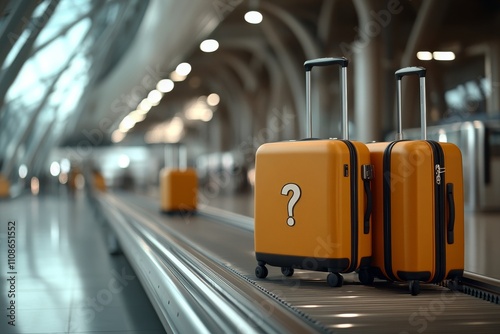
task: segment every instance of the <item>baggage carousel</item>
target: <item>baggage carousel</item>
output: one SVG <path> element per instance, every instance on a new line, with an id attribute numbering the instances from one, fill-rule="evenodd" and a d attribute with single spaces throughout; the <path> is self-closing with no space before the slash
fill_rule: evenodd
<path id="1" fill-rule="evenodd" d="M 376 280 L 372 286 L 363 286 L 354 273 L 344 275 L 344 286 L 332 289 L 326 282 L 327 273 L 296 270 L 292 277 L 284 277 L 279 268 L 268 266 L 269 274 L 266 279 L 257 279 L 254 274 L 256 264 L 253 241 L 253 223 L 251 202 L 240 198 L 224 197 L 211 199 L 209 205 L 202 205 L 196 214 L 167 215 L 160 212 L 156 198 L 139 194 L 122 192 L 98 194 L 97 198 L 113 232 L 110 243 L 111 251 L 116 251 L 113 240 L 117 241 L 138 276 L 166 330 L 174 332 L 205 332 L 284 333 L 322 332 L 343 333 L 471 333 L 497 333 L 500 328 L 500 267 L 498 263 L 498 248 L 495 242 L 498 230 L 498 214 L 484 214 L 468 215 L 466 226 L 466 273 L 456 291 L 443 286 L 422 284 L 420 295 L 414 296 L 409 295 L 407 284 L 399 284 Z"/>

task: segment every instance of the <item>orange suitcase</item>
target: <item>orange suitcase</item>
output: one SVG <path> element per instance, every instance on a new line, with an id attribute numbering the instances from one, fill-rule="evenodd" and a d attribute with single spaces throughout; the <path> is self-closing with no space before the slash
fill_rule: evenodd
<path id="1" fill-rule="evenodd" d="M 461 152 L 455 144 L 426 140 L 425 76 L 427 69 L 420 67 L 408 67 L 396 71 L 398 98 L 397 108 L 398 118 L 397 141 L 368 144 L 375 173 L 373 188 L 373 248 L 372 269 L 367 277 L 363 277 L 362 283 L 371 283 L 373 275 L 391 281 L 408 281 L 411 295 L 419 294 L 420 282 L 437 283 L 450 278 L 455 285 L 458 278 L 462 276 L 464 267 L 464 211 L 462 161 Z M 420 97 L 422 140 L 402 141 L 401 104 L 401 80 L 404 75 L 418 75 L 420 79 Z"/>
<path id="2" fill-rule="evenodd" d="M 0 173 L 0 198 L 8 198 L 10 195 L 10 184 L 9 180 Z"/>
<path id="3" fill-rule="evenodd" d="M 160 172 L 160 201 L 161 211 L 167 213 L 183 213 L 196 211 L 197 207 L 197 194 L 198 182 L 196 170 L 192 168 L 187 168 L 187 159 L 185 147 L 176 145 L 178 146 L 165 146 L 165 158 L 166 156 L 165 167 Z M 174 148 L 177 148 L 177 167 L 166 167 L 172 165 L 175 160 L 175 152 Z"/>
<path id="4" fill-rule="evenodd" d="M 369 152 L 365 144 L 348 140 L 347 125 L 347 98 L 346 69 L 349 61 L 344 58 L 322 58 L 305 62 L 306 77 L 307 117 L 308 138 L 304 140 L 270 143 L 260 146 L 256 154 L 255 207 L 255 249 L 258 265 L 255 270 L 255 275 L 259 278 L 265 278 L 268 273 L 266 265 L 281 267 L 282 275 L 291 276 L 296 268 L 309 270 L 331 272 L 327 277 L 328 285 L 341 286 L 343 282 L 342 273 L 352 272 L 360 268 L 368 271 L 371 253 L 371 231 L 370 227 L 371 199 L 370 181 L 372 169 L 370 163 Z M 330 139 L 320 140 L 310 138 L 312 133 L 310 89 L 310 72 L 313 66 L 324 66 L 332 64 L 341 64 L 342 86 L 343 140 Z"/>

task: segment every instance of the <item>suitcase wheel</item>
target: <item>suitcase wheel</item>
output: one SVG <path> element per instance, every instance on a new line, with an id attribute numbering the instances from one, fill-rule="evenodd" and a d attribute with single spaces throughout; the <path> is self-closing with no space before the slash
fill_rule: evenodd
<path id="1" fill-rule="evenodd" d="M 411 295 L 415 296 L 419 294 L 420 292 L 420 282 L 417 280 L 413 280 L 409 282 L 409 288 Z"/>
<path id="2" fill-rule="evenodd" d="M 289 277 L 293 275 L 294 273 L 294 269 L 291 267 L 281 267 L 281 271 L 284 276 Z"/>
<path id="3" fill-rule="evenodd" d="M 359 280 L 363 285 L 372 285 L 374 281 L 374 276 L 371 271 L 367 268 L 364 268 L 360 269 L 358 274 Z"/>
<path id="4" fill-rule="evenodd" d="M 255 270 L 255 276 L 258 278 L 262 278 L 262 279 L 267 277 L 268 273 L 268 269 L 264 266 L 262 265 L 258 265 Z"/>
<path id="5" fill-rule="evenodd" d="M 448 288 L 453 291 L 458 291 L 459 289 L 459 277 L 454 277 L 454 278 L 449 280 L 447 284 Z"/>
<path id="6" fill-rule="evenodd" d="M 343 284 L 343 277 L 341 274 L 337 273 L 330 273 L 327 277 L 327 283 L 332 287 L 341 287 Z"/>

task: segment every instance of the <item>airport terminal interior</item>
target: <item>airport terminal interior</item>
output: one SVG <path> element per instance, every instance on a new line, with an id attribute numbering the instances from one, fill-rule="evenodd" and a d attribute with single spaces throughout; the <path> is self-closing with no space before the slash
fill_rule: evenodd
<path id="1" fill-rule="evenodd" d="M 500 0 L 1 0 L 0 13 L 0 333 L 131 333 L 499 333 L 500 321 Z M 428 156 L 416 149 L 417 145 L 430 148 Z"/>

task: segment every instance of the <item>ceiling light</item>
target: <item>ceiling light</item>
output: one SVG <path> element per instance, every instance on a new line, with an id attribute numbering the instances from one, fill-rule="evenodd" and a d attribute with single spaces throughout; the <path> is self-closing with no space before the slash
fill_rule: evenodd
<path id="1" fill-rule="evenodd" d="M 191 66 L 189 63 L 183 62 L 185 63 L 182 63 L 177 66 L 175 71 L 181 76 L 187 76 L 191 71 Z"/>
<path id="2" fill-rule="evenodd" d="M 220 102 L 220 96 L 214 92 L 207 97 L 207 104 L 210 106 L 217 106 Z"/>
<path id="3" fill-rule="evenodd" d="M 25 164 L 21 164 L 18 170 L 19 177 L 22 179 L 26 178 L 26 177 L 28 173 L 28 169 L 26 165 Z"/>
<path id="4" fill-rule="evenodd" d="M 136 123 L 141 122 L 146 118 L 146 114 L 142 112 L 137 111 L 139 110 L 135 110 L 131 112 L 130 112 L 128 116 L 132 118 L 135 122 Z"/>
<path id="5" fill-rule="evenodd" d="M 40 188 L 39 179 L 36 177 L 32 177 L 31 180 L 30 184 L 31 188 L 31 193 L 34 195 L 38 195 L 39 193 Z"/>
<path id="6" fill-rule="evenodd" d="M 416 55 L 419 60 L 425 61 L 432 60 L 432 53 L 428 51 L 418 51 Z"/>
<path id="7" fill-rule="evenodd" d="M 160 124 L 154 127 L 145 134 L 144 138 L 147 143 L 175 143 L 180 141 L 184 133 L 184 124 L 181 118 L 176 116 L 171 120 Z"/>
<path id="8" fill-rule="evenodd" d="M 185 75 L 181 75 L 175 71 L 170 74 L 170 76 L 171 80 L 175 82 L 180 82 L 185 80 L 186 78 L 186 76 Z"/>
<path id="9" fill-rule="evenodd" d="M 147 99 L 151 104 L 153 106 L 154 106 L 158 105 L 161 100 L 163 96 L 163 94 L 159 91 L 155 89 L 149 92 Z"/>
<path id="10" fill-rule="evenodd" d="M 219 47 L 219 43 L 216 40 L 212 39 L 206 39 L 208 40 L 204 40 L 200 45 L 200 47 L 201 51 L 209 53 L 212 52 L 216 51 Z"/>
<path id="11" fill-rule="evenodd" d="M 133 118 L 127 115 L 124 119 L 120 122 L 119 129 L 121 132 L 126 132 L 128 131 L 135 126 L 135 122 L 136 123 Z"/>
<path id="12" fill-rule="evenodd" d="M 156 87 L 158 91 L 159 91 L 162 93 L 167 93 L 173 90 L 174 86 L 174 82 L 172 80 L 168 79 L 163 79 L 159 81 Z"/>
<path id="13" fill-rule="evenodd" d="M 118 143 L 122 141 L 125 138 L 126 134 L 126 133 L 120 131 L 120 130 L 116 130 L 112 132 L 111 139 L 113 143 Z"/>
<path id="14" fill-rule="evenodd" d="M 262 14 L 260 12 L 256 11 L 248 11 L 244 16 L 245 21 L 251 24 L 258 24 L 262 22 L 263 18 Z"/>
<path id="15" fill-rule="evenodd" d="M 118 166 L 123 169 L 129 167 L 130 163 L 130 158 L 125 154 L 121 154 L 118 159 Z"/>
<path id="16" fill-rule="evenodd" d="M 145 112 L 145 113 L 149 112 L 152 107 L 151 103 L 146 99 L 143 99 L 139 105 L 138 105 L 137 109 Z"/>
<path id="17" fill-rule="evenodd" d="M 55 161 L 51 163 L 50 168 L 50 174 L 55 177 L 59 175 L 61 170 L 60 167 L 59 163 L 56 161 Z"/>
<path id="18" fill-rule="evenodd" d="M 185 117 L 189 120 L 200 120 L 206 122 L 210 121 L 211 120 L 213 116 L 213 112 L 209 107 L 206 102 L 201 99 L 201 97 L 194 103 L 190 104 L 188 108 L 185 111 Z"/>
<path id="19" fill-rule="evenodd" d="M 60 183 L 64 185 L 65 184 L 67 184 L 68 180 L 68 174 L 61 172 L 59 175 L 58 179 Z"/>
<path id="20" fill-rule="evenodd" d="M 68 173 L 70 171 L 71 165 L 70 161 L 68 159 L 64 158 L 65 159 L 62 159 L 60 164 L 61 168 L 61 172 L 64 173 Z"/>
<path id="21" fill-rule="evenodd" d="M 345 318 L 350 318 L 359 317 L 360 315 L 361 314 L 353 313 L 341 313 L 343 314 L 338 314 L 335 316 Z"/>
<path id="22" fill-rule="evenodd" d="M 437 51 L 433 52 L 433 57 L 435 60 L 442 61 L 450 61 L 455 59 L 455 55 L 454 52 L 450 51 Z"/>

